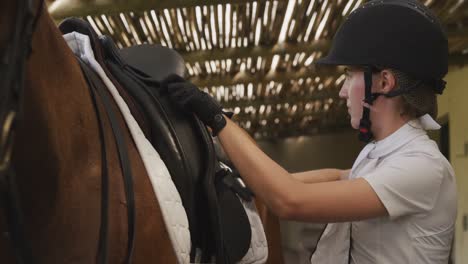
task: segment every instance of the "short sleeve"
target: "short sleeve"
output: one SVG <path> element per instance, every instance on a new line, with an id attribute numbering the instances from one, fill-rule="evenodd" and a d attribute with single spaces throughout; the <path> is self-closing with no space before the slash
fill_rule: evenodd
<path id="1" fill-rule="evenodd" d="M 399 156 L 383 162 L 374 170 L 362 176 L 372 187 L 387 210 L 391 219 L 394 219 L 402 216 L 419 213 L 426 212 L 433 208 L 438 197 L 443 177 L 443 162 L 436 158 L 422 154 L 420 155 L 413 155 Z"/>

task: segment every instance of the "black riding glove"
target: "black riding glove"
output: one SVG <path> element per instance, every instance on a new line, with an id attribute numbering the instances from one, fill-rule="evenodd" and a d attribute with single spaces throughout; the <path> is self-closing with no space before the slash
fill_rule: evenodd
<path id="1" fill-rule="evenodd" d="M 185 80 L 180 76 L 173 74 L 164 79 L 161 83 L 161 88 L 168 93 L 172 101 L 185 110 L 191 112 L 197 116 L 203 123 L 211 128 L 213 136 L 216 136 L 226 125 L 226 121 L 223 114 L 225 114 L 231 117 L 233 113 L 224 112 L 221 105 L 207 93 L 202 91 L 193 84 Z"/>

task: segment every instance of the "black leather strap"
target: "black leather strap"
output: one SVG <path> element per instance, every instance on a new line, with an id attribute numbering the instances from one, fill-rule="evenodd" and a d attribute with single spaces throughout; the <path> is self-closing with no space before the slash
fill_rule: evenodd
<path id="1" fill-rule="evenodd" d="M 106 143 L 105 141 L 104 126 L 102 119 L 102 114 L 98 106 L 97 100 L 96 89 L 93 84 L 89 78 L 88 74 L 84 74 L 85 78 L 86 79 L 96 115 L 98 123 L 100 143 L 101 143 L 101 217 L 99 241 L 98 246 L 97 263 L 108 263 L 108 234 L 109 196 L 107 158 Z M 88 70 L 83 61 L 79 59 L 78 60 L 81 68 L 84 73 Z"/>
<path id="2" fill-rule="evenodd" d="M 105 111 L 113 132 L 123 176 L 127 205 L 128 233 L 127 255 L 124 263 L 131 263 L 133 254 L 135 237 L 135 204 L 133 180 L 130 161 L 129 162 L 128 151 L 123 133 L 119 126 L 117 117 L 112 108 L 112 100 L 106 90 L 102 82 L 93 70 L 83 62 L 78 59 L 89 85 L 93 91 L 92 95 L 96 97 L 99 96 L 104 106 Z M 101 254 L 101 261 L 106 260 L 107 248 L 107 241 L 105 237 L 100 237 L 99 249 L 103 251 L 104 255 Z M 100 232 L 100 235 L 107 235 L 108 221 L 106 222 L 102 222 L 103 228 Z M 108 192 L 108 185 L 102 189 Z M 104 142 L 104 137 L 100 139 Z M 107 183 L 105 180 L 103 183 Z"/>
<path id="3" fill-rule="evenodd" d="M 363 115 L 360 121 L 359 128 L 359 140 L 365 142 L 369 142 L 373 139 L 373 135 L 371 131 L 370 110 L 367 106 L 363 106 Z M 365 97 L 364 102 L 371 105 L 377 97 L 374 98 L 371 91 L 372 85 L 372 72 L 373 74 L 372 68 L 364 70 L 365 92 Z"/>

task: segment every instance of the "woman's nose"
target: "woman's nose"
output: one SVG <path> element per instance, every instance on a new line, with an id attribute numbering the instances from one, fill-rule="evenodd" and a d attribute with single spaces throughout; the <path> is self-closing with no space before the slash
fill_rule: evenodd
<path id="1" fill-rule="evenodd" d="M 348 92 L 346 87 L 347 86 L 343 84 L 339 92 L 339 97 L 341 98 L 345 98 L 345 100 L 348 96 Z"/>

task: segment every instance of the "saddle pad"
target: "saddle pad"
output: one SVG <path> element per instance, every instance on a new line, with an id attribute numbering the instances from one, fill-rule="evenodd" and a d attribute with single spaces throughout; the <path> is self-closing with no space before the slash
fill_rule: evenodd
<path id="1" fill-rule="evenodd" d="M 183 207 L 179 193 L 178 193 L 167 168 L 157 152 L 146 138 L 139 126 L 131 114 L 128 107 L 109 78 L 108 78 L 99 64 L 94 58 L 94 54 L 90 44 L 89 37 L 76 32 L 72 32 L 63 36 L 69 46 L 76 56 L 78 56 L 94 70 L 98 74 L 109 90 L 124 117 L 144 164 L 150 179 L 155 194 L 160 206 L 163 218 L 179 263 L 189 263 L 191 246 L 188 220 Z"/>
<path id="2" fill-rule="evenodd" d="M 247 202 L 239 198 L 240 199 L 249 219 L 252 234 L 250 247 L 246 254 L 239 263 L 244 264 L 257 264 L 266 263 L 268 256 L 268 248 L 267 241 L 261 220 L 258 214 L 258 212 L 254 201 Z"/>

